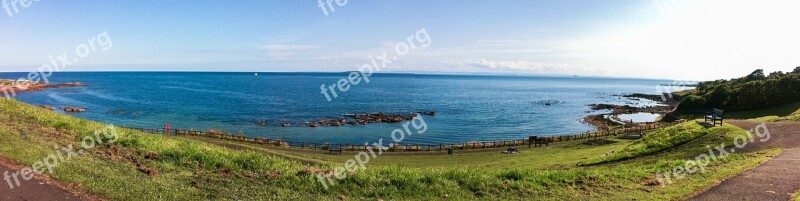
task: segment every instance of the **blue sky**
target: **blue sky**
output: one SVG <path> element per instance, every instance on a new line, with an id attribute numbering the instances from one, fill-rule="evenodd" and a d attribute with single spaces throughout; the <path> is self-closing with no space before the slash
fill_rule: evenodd
<path id="1" fill-rule="evenodd" d="M 800 65 L 800 57 L 790 54 L 800 43 L 796 38 L 800 33 L 790 19 L 798 19 L 798 3 L 790 1 L 749 2 L 745 1 L 692 1 L 681 0 L 631 1 L 608 0 L 586 1 L 531 1 L 525 0 L 455 1 L 407 0 L 366 1 L 350 0 L 326 16 L 315 0 L 255 1 L 116 1 L 83 0 L 69 1 L 39 0 L 9 16 L 5 9 L 0 14 L 0 71 L 32 71 L 50 61 L 49 56 L 75 52 L 76 46 L 105 31 L 114 42 L 110 50 L 93 53 L 64 71 L 322 71 L 326 72 L 354 70 L 369 62 L 369 57 L 388 50 L 393 53 L 395 45 L 424 27 L 431 38 L 430 46 L 413 50 L 382 70 L 388 72 L 512 73 L 586 75 L 675 79 L 714 79 L 741 76 L 757 68 L 788 71 Z"/>

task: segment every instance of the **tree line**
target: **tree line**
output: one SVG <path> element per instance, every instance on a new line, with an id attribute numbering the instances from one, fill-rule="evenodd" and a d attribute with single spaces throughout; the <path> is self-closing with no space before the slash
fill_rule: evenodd
<path id="1" fill-rule="evenodd" d="M 719 80 L 702 82 L 697 85 L 696 90 L 689 91 L 682 95 L 682 100 L 678 107 L 678 110 L 686 111 L 701 110 L 707 110 L 713 107 L 733 111 L 756 109 L 792 103 L 800 101 L 800 67 L 797 67 L 791 72 L 786 73 L 779 71 L 766 75 L 762 69 L 755 70 L 750 74 L 746 76 L 729 80 Z"/>

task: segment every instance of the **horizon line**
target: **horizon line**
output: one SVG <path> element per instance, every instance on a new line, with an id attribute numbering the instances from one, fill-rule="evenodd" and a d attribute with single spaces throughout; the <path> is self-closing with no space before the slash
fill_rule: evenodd
<path id="1" fill-rule="evenodd" d="M 594 78 L 617 79 L 631 79 L 652 80 L 666 81 L 674 79 L 660 78 L 632 77 L 626 77 L 622 76 L 618 77 L 610 76 L 595 76 L 579 75 L 557 74 L 516 73 L 488 72 L 425 72 L 403 71 L 384 71 L 380 72 L 375 72 L 372 74 L 395 74 L 418 75 L 433 75 L 456 76 L 476 76 L 499 77 L 549 77 L 572 78 Z M 310 73 L 333 74 L 338 74 L 354 72 L 359 72 L 357 71 L 216 71 L 188 70 L 184 71 L 180 70 L 123 70 L 116 71 L 114 70 L 94 71 L 71 71 L 58 71 L 61 73 Z M 9 73 L 31 73 L 29 72 L 24 72 L 0 71 L 0 74 Z"/>

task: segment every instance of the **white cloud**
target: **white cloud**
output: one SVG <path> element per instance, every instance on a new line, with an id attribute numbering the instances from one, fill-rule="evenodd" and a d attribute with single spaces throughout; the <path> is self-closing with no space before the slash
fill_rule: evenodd
<path id="1" fill-rule="evenodd" d="M 543 63 L 519 60 L 503 61 L 493 61 L 482 59 L 478 60 L 468 61 L 447 61 L 443 63 L 463 67 L 471 67 L 481 69 L 486 69 L 495 72 L 507 72 L 528 73 L 551 74 L 569 74 L 592 75 L 596 75 L 603 72 L 595 69 L 589 69 L 573 65 L 565 64 L 547 63 Z"/>
<path id="2" fill-rule="evenodd" d="M 791 19 L 800 19 L 800 1 L 788 0 L 778 0 L 759 2 L 740 0 L 656 0 L 649 6 L 643 6 L 641 12 L 632 12 L 628 15 L 638 20 L 605 22 L 600 19 L 591 22 L 604 25 L 587 30 L 576 28 L 576 31 L 589 31 L 584 34 L 566 34 L 556 37 L 522 36 L 515 38 L 486 38 L 449 41 L 440 43 L 437 38 L 448 36 L 432 35 L 435 41 L 431 47 L 415 50 L 412 54 L 407 55 L 385 70 L 410 71 L 475 72 L 499 72 L 590 75 L 693 80 L 706 80 L 744 76 L 757 68 L 764 68 L 768 72 L 779 70 L 790 71 L 800 64 L 800 59 L 793 50 L 800 46 L 800 40 L 796 39 L 800 32 L 800 28 L 790 23 Z M 295 64 L 305 66 L 322 66 L 333 69 L 348 69 L 356 67 L 368 61 L 369 56 L 392 50 L 395 41 L 385 41 L 374 46 L 368 45 L 364 48 L 341 47 L 333 45 L 324 48 L 313 45 L 287 45 L 297 41 L 282 42 L 267 42 L 272 45 L 261 46 L 273 57 L 306 58 L 308 62 Z"/>

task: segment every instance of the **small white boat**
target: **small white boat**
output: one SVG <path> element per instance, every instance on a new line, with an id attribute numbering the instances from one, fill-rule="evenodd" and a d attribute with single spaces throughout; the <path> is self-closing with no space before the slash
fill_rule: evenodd
<path id="1" fill-rule="evenodd" d="M 258 76 L 258 73 L 255 73 L 254 76 Z"/>

